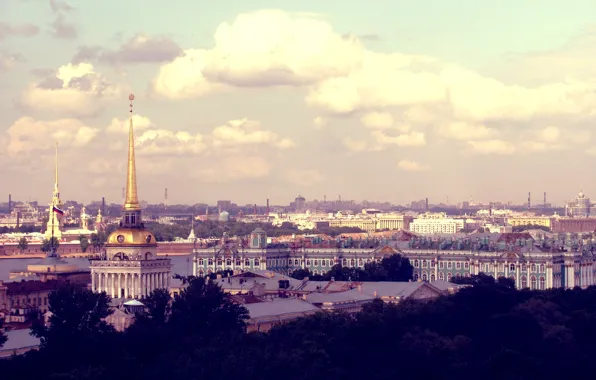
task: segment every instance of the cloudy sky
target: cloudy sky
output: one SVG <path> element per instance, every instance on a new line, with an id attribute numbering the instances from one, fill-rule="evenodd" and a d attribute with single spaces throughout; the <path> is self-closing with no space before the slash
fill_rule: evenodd
<path id="1" fill-rule="evenodd" d="M 524 202 L 530 190 L 537 202 L 547 190 L 550 202 L 561 203 L 581 190 L 596 198 L 596 130 L 596 2 L 592 0 L 478 0 L 353 0 L 341 3 L 317 0 L 237 0 L 212 1 L 100 0 L 0 0 L 0 198 L 11 192 L 16 199 L 50 201 L 53 179 L 53 145 L 60 142 L 62 198 L 87 202 L 102 197 L 120 203 L 124 177 L 128 94 L 134 91 L 138 175 L 141 198 L 159 203 L 167 186 L 170 203 L 190 203 L 228 199 L 241 203 L 263 203 L 268 195 L 274 204 L 285 204 L 300 193 L 308 199 L 332 199 L 379 200 L 403 203 L 429 196 L 431 202 L 468 200 Z"/>

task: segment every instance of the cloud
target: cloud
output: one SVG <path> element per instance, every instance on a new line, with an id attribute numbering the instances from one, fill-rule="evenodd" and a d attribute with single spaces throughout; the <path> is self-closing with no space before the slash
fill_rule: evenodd
<path id="1" fill-rule="evenodd" d="M 74 8 L 65 2 L 63 2 L 56 0 L 50 0 L 50 5 L 51 9 L 54 13 L 63 12 L 68 12 L 74 9 Z"/>
<path id="2" fill-rule="evenodd" d="M 118 63 L 166 62 L 172 60 L 182 54 L 182 50 L 174 41 L 167 37 L 163 36 L 150 36 L 146 34 L 139 33 L 120 46 L 119 50 L 113 51 L 103 51 L 100 55 L 96 50 L 95 54 L 98 56 L 99 60 L 113 64 Z M 93 48 L 87 48 L 87 50 L 82 50 L 81 53 L 89 53 L 93 52 Z"/>
<path id="3" fill-rule="evenodd" d="M 327 119 L 323 118 L 325 117 L 318 116 L 313 119 L 313 125 L 315 128 L 316 129 L 322 129 L 326 127 L 328 123 Z"/>
<path id="4" fill-rule="evenodd" d="M 31 37 L 36 35 L 39 33 L 39 29 L 36 25 L 30 24 L 18 24 L 12 25 L 5 22 L 0 21 L 0 40 L 13 36 L 18 37 Z"/>
<path id="5" fill-rule="evenodd" d="M 393 117 L 390 113 L 384 112 L 373 112 L 365 114 L 361 117 L 361 121 L 363 125 L 367 128 L 372 129 L 388 129 L 392 127 L 394 123 Z"/>
<path id="6" fill-rule="evenodd" d="M 270 161 L 258 156 L 237 155 L 223 158 L 214 162 L 206 167 L 201 167 L 191 174 L 194 177 L 205 183 L 223 183 L 248 179 L 255 179 L 267 177 L 269 175 L 272 168 Z"/>
<path id="7" fill-rule="evenodd" d="M 326 177 L 319 171 L 315 169 L 286 169 L 283 173 L 283 178 L 288 182 L 295 185 L 303 187 L 308 186 L 313 186 L 324 181 Z"/>
<path id="8" fill-rule="evenodd" d="M 30 84 L 22 94 L 21 101 L 24 106 L 33 109 L 47 110 L 74 116 L 92 116 L 102 110 L 106 102 L 121 97 L 123 93 L 122 88 L 109 82 L 105 77 L 95 72 L 94 67 L 89 63 L 74 64 L 70 63 L 61 67 L 52 75 L 37 83 Z"/>
<path id="9" fill-rule="evenodd" d="M 400 160 L 397 165 L 401 170 L 408 171 L 425 171 L 431 169 L 427 166 L 414 161 L 408 160 Z"/>
<path id="10" fill-rule="evenodd" d="M 405 134 L 400 134 L 396 136 L 392 136 L 387 134 L 382 131 L 373 131 L 371 134 L 375 139 L 377 143 L 384 145 L 396 145 L 400 147 L 420 147 L 426 145 L 426 139 L 424 133 L 420 132 L 413 131 Z"/>
<path id="11" fill-rule="evenodd" d="M 55 37 L 61 39 L 74 39 L 78 37 L 78 32 L 74 24 L 66 22 L 63 14 L 58 14 L 58 15 L 51 25 L 52 29 L 51 33 Z"/>
<path id="12" fill-rule="evenodd" d="M 25 60 L 24 56 L 18 53 L 16 54 L 11 54 L 5 51 L 0 51 L 0 72 L 11 69 L 12 68 L 18 64 L 25 61 Z"/>
<path id="13" fill-rule="evenodd" d="M 439 135 L 450 139 L 466 141 L 473 140 L 480 140 L 489 139 L 498 134 L 496 130 L 492 129 L 480 124 L 471 123 L 460 121 L 454 121 L 439 126 L 438 131 Z"/>
<path id="14" fill-rule="evenodd" d="M 110 134 L 127 134 L 129 129 L 129 123 L 130 119 L 123 119 L 113 118 L 111 122 L 106 129 L 106 132 Z M 133 117 L 133 125 L 135 132 L 145 130 L 149 128 L 156 128 L 149 118 L 135 114 Z"/>
<path id="15" fill-rule="evenodd" d="M 52 148 L 57 141 L 62 146 L 80 148 L 86 146 L 96 137 L 99 130 L 86 125 L 80 121 L 75 119 L 61 119 L 53 121 L 46 121 L 36 120 L 30 117 L 23 117 L 14 122 L 7 130 L 8 137 L 7 154 L 12 157 L 22 154 L 26 154 L 35 151 L 44 151 Z"/>
<path id="16" fill-rule="evenodd" d="M 472 153 L 481 154 L 486 154 L 509 155 L 515 153 L 516 149 L 514 145 L 507 141 L 494 139 L 492 140 L 472 141 L 468 141 L 468 146 L 472 149 Z"/>
<path id="17" fill-rule="evenodd" d="M 259 145 L 261 144 L 273 146 L 280 149 L 287 149 L 295 146 L 295 143 L 290 139 L 281 137 L 270 131 L 261 129 L 260 122 L 246 119 L 238 119 L 229 121 L 224 125 L 216 127 L 212 133 L 213 143 L 215 147 L 235 147 L 245 145 Z"/>
<path id="18" fill-rule="evenodd" d="M 342 140 L 342 145 L 352 152 L 362 152 L 368 150 L 368 145 L 367 141 L 363 140 L 357 140 L 352 138 L 348 136 L 349 137 L 344 137 Z"/>
<path id="19" fill-rule="evenodd" d="M 346 75 L 359 63 L 359 56 L 363 51 L 362 44 L 355 38 L 345 38 L 335 32 L 328 23 L 313 15 L 301 13 L 289 13 L 278 10 L 263 10 L 238 15 L 232 23 L 224 22 L 216 29 L 214 37 L 214 47 L 210 49 L 186 49 L 185 55 L 162 67 L 154 83 L 154 87 L 157 93 L 171 98 L 192 97 L 203 95 L 209 91 L 198 89 L 204 86 L 204 82 L 240 86 L 308 85 L 331 76 Z M 187 85 L 180 86 L 186 77 L 194 78 Z"/>

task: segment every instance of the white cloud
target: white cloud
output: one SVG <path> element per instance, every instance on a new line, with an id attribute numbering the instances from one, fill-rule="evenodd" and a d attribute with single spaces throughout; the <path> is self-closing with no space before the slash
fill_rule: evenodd
<path id="1" fill-rule="evenodd" d="M 496 130 L 487 127 L 483 125 L 459 121 L 454 121 L 439 126 L 438 131 L 439 135 L 447 138 L 466 141 L 471 140 L 481 140 L 488 139 L 495 136 L 498 132 Z"/>
<path id="2" fill-rule="evenodd" d="M 356 152 L 362 152 L 367 150 L 368 149 L 368 145 L 366 141 L 362 140 L 357 140 L 350 137 L 344 137 L 342 140 L 342 145 L 348 149 L 349 151 Z"/>
<path id="3" fill-rule="evenodd" d="M 327 119 L 319 116 L 313 119 L 313 126 L 317 129 L 322 129 L 326 127 L 328 123 Z"/>
<path id="4" fill-rule="evenodd" d="M 559 128 L 553 126 L 549 126 L 541 130 L 539 133 L 541 140 L 547 142 L 555 142 L 559 140 L 561 134 Z"/>
<path id="5" fill-rule="evenodd" d="M 379 144 L 388 145 L 396 145 L 400 147 L 420 147 L 426 145 L 426 139 L 424 133 L 420 132 L 413 131 L 405 134 L 401 134 L 396 136 L 391 136 L 381 131 L 373 131 L 372 135 Z"/>
<path id="6" fill-rule="evenodd" d="M 398 162 L 398 167 L 403 170 L 406 171 L 423 171 L 431 169 L 427 166 L 414 161 L 408 160 L 402 160 Z"/>
<path id="7" fill-rule="evenodd" d="M 514 145 L 508 141 L 502 140 L 493 139 L 494 140 L 468 141 L 468 144 L 471 148 L 473 153 L 482 154 L 488 154 L 509 155 L 515 153 L 516 149 Z"/>
<path id="8" fill-rule="evenodd" d="M 203 137 L 200 133 L 194 134 L 184 131 L 174 131 L 163 129 L 148 129 L 135 138 L 136 151 L 140 154 L 149 155 L 176 155 L 197 154 L 202 152 L 207 148 Z"/>
<path id="9" fill-rule="evenodd" d="M 123 119 L 113 118 L 109 126 L 107 127 L 106 132 L 112 134 L 128 134 L 129 123 L 130 119 Z M 155 125 L 151 122 L 149 118 L 135 114 L 133 117 L 133 125 L 135 132 L 138 131 L 145 130 L 149 128 L 155 128 Z"/>
<path id="10" fill-rule="evenodd" d="M 212 183 L 222 183 L 248 179 L 260 178 L 267 177 L 271 171 L 272 165 L 270 161 L 260 156 L 252 156 L 242 155 L 236 156 L 224 157 L 214 161 L 210 165 L 201 168 L 193 172 L 192 175 L 198 178 L 201 182 Z"/>
<path id="11" fill-rule="evenodd" d="M 393 117 L 390 113 L 384 112 L 372 112 L 364 115 L 360 119 L 362 123 L 366 128 L 373 129 L 388 129 L 392 127 L 394 123 Z"/>
<path id="12" fill-rule="evenodd" d="M 123 90 L 118 86 L 111 83 L 103 76 L 95 72 L 93 66 L 87 63 L 81 63 L 76 65 L 68 64 L 60 67 L 55 74 L 41 82 L 30 84 L 23 93 L 21 97 L 22 103 L 29 108 L 52 111 L 63 113 L 74 116 L 90 116 L 95 114 L 103 108 L 106 101 L 117 99 L 123 95 Z"/>
<path id="13" fill-rule="evenodd" d="M 261 144 L 273 146 L 283 150 L 295 146 L 295 144 L 291 139 L 279 137 L 276 133 L 266 130 L 261 129 L 260 122 L 246 119 L 239 119 L 229 121 L 224 125 L 216 127 L 212 133 L 213 143 L 215 147 L 235 147 L 245 145 L 257 145 Z"/>
<path id="14" fill-rule="evenodd" d="M 96 136 L 99 130 L 95 128 L 90 127 L 75 119 L 63 119 L 52 121 L 44 121 L 36 120 L 30 117 L 23 117 L 14 122 L 7 130 L 8 138 L 7 152 L 9 156 L 13 156 L 34 151 L 41 151 L 53 148 L 57 141 L 61 146 L 79 148 L 84 147 L 90 143 Z"/>
<path id="15" fill-rule="evenodd" d="M 307 186 L 311 186 L 315 185 L 324 181 L 326 177 L 319 171 L 315 169 L 291 169 L 287 170 L 284 170 L 284 179 L 288 182 L 302 187 Z"/>

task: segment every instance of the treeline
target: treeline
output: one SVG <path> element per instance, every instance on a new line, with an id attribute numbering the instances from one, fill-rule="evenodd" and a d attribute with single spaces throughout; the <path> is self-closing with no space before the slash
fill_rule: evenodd
<path id="1" fill-rule="evenodd" d="M 245 334 L 242 327 L 247 315 L 243 307 L 232 304 L 217 286 L 202 279 L 192 279 L 187 289 L 170 304 L 166 292 L 156 292 L 147 301 L 148 310 L 126 333 L 116 333 L 100 319 L 107 314 L 107 297 L 83 290 L 62 290 L 52 295 L 50 301 L 54 315 L 50 329 L 36 328 L 36 332 L 42 339 L 42 350 L 0 362 L 0 373 L 3 379 L 78 379 L 82 380 L 127 379 L 265 379 L 282 377 L 287 380 L 318 379 L 394 379 L 413 378 L 429 380 L 500 380 L 569 379 L 589 377 L 596 352 L 596 288 L 546 291 L 515 290 L 509 283 L 483 276 L 471 279 L 476 285 L 431 302 L 406 301 L 396 305 L 385 304 L 379 300 L 369 303 L 359 314 L 322 313 L 274 328 L 268 333 Z"/>
<path id="2" fill-rule="evenodd" d="M 310 280 L 321 281 L 331 281 L 329 280 L 341 281 L 411 281 L 413 273 L 413 268 L 408 258 L 403 257 L 399 254 L 395 254 L 382 259 L 380 263 L 374 262 L 366 263 L 363 269 L 354 267 L 354 264 L 346 266 L 339 264 L 333 266 L 329 271 L 322 275 L 318 275 L 313 274 L 307 269 L 299 269 L 292 272 L 290 276 L 296 279 L 301 280 L 308 277 Z"/>

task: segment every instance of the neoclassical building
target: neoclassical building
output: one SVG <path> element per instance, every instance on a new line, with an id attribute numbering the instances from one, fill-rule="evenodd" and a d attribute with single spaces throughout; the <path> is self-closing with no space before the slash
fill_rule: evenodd
<path id="1" fill-rule="evenodd" d="M 148 296 L 154 289 L 169 288 L 171 273 L 171 261 L 167 258 L 157 258 L 157 243 L 154 235 L 144 227 L 137 191 L 132 110 L 132 101 L 134 97 L 131 93 L 130 102 L 129 141 L 125 199 L 119 228 L 108 237 L 105 247 L 105 254 L 103 260 L 93 260 L 90 265 L 92 282 L 92 290 L 96 292 L 105 292 L 113 298 L 142 298 Z"/>
<path id="2" fill-rule="evenodd" d="M 314 274 L 324 274 L 336 264 L 363 269 L 366 264 L 374 261 L 379 262 L 385 257 L 398 253 L 408 258 L 414 268 L 413 279 L 426 281 L 447 280 L 484 273 L 496 277 L 512 278 L 518 289 L 526 288 L 537 289 L 585 287 L 596 284 L 596 258 L 593 253 L 596 248 L 596 239 L 590 238 L 573 237 L 569 234 L 559 239 L 547 239 L 541 236 L 534 240 L 529 234 L 519 233 L 481 234 L 463 239 L 448 238 L 414 237 L 410 239 L 393 241 L 386 245 L 373 249 L 343 248 L 301 248 L 267 245 L 265 232 L 259 229 L 253 232 L 247 244 L 230 242 L 211 248 L 194 249 L 194 274 L 201 276 L 219 271 L 230 270 L 240 272 L 248 270 L 265 269 L 288 275 L 297 269 L 307 269 Z"/>

